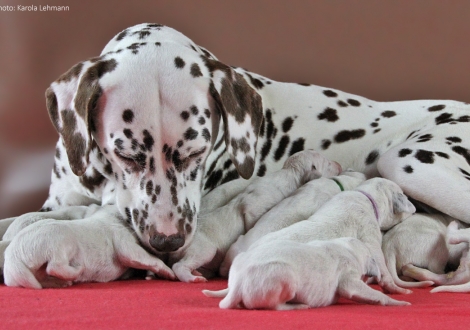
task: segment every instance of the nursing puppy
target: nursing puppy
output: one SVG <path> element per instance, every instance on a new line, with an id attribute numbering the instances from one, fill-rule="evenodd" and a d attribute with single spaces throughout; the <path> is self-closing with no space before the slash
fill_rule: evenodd
<path id="1" fill-rule="evenodd" d="M 235 243 L 233 243 L 227 252 L 219 271 L 221 276 L 227 276 L 231 265 L 235 257 L 240 253 L 245 251 L 257 240 L 261 237 L 269 233 L 282 229 L 299 221 L 307 219 L 313 214 L 325 203 L 335 195 L 345 190 L 350 190 L 355 188 L 365 180 L 365 175 L 359 172 L 345 171 L 341 175 L 330 178 L 321 178 L 307 182 L 291 195 L 283 200 L 263 215 L 249 231 L 244 235 L 240 235 Z"/>
<path id="2" fill-rule="evenodd" d="M 24 214 L 20 216 L 7 219 L 0 221 L 1 223 L 8 222 L 8 227 L 5 226 L 1 228 L 2 232 L 0 232 L 1 237 L 0 246 L 0 275 L 3 274 L 4 258 L 4 253 L 14 236 L 24 228 L 38 221 L 46 219 L 67 220 L 71 220 L 87 218 L 97 211 L 101 207 L 93 204 L 89 206 L 71 206 L 62 208 L 54 211 L 44 212 L 32 212 Z"/>
<path id="3" fill-rule="evenodd" d="M 362 281 L 364 275 L 380 278 L 380 272 L 368 248 L 360 240 L 348 237 L 322 241 L 313 241 L 306 243 L 278 240 L 264 243 L 238 255 L 235 259 L 229 275 L 228 289 L 217 291 L 203 290 L 204 294 L 210 297 L 226 297 L 219 303 L 219 307 L 224 309 L 242 307 L 249 309 L 265 309 L 288 310 L 327 306 L 335 303 L 340 296 L 359 302 L 384 305 L 409 305 L 409 303 L 392 299 L 381 292 L 374 290 Z"/>
<path id="4" fill-rule="evenodd" d="M 447 231 L 447 239 L 448 243 L 454 245 L 463 243 L 463 250 L 458 269 L 454 272 L 451 272 L 447 274 L 437 274 L 427 269 L 421 268 L 411 264 L 406 265 L 402 268 L 403 274 L 417 280 L 425 281 L 428 280 L 433 282 L 438 285 L 442 285 L 431 290 L 432 293 L 441 292 L 470 292 L 470 257 L 468 244 L 470 243 L 470 228 L 464 229 L 459 229 L 460 224 L 454 221 L 449 224 Z"/>
<path id="5" fill-rule="evenodd" d="M 398 277 L 402 274 L 402 267 L 408 264 L 412 264 L 419 267 L 428 269 L 430 271 L 437 274 L 444 274 L 446 266 L 457 267 L 464 248 L 465 244 L 454 245 L 446 243 L 446 231 L 447 225 L 454 219 L 449 216 L 434 214 L 414 214 L 385 233 L 383 237 L 382 248 L 387 266 L 396 284 L 402 287 L 421 287 L 433 285 L 433 281 L 411 282 L 404 281 Z"/>
<path id="6" fill-rule="evenodd" d="M 252 227 L 263 214 L 289 195 L 306 182 L 323 176 L 330 177 L 338 174 L 341 170 L 341 166 L 337 163 L 328 160 L 319 153 L 312 150 L 306 150 L 297 153 L 288 158 L 281 170 L 254 179 L 243 192 L 233 199 L 226 205 L 218 208 L 208 213 L 201 211 L 198 220 L 199 224 L 193 241 L 186 249 L 173 253 L 169 253 L 169 263 L 178 278 L 185 282 L 198 282 L 207 280 L 200 273 L 194 271 L 200 267 L 205 265 L 206 276 L 211 276 L 210 272 L 217 271 L 229 247 L 238 237 Z M 210 198 L 209 194 L 203 198 Z M 205 202 L 210 206 L 210 201 Z"/>
<path id="7" fill-rule="evenodd" d="M 381 178 L 374 178 L 364 182 L 352 191 L 346 191 L 336 195 L 326 203 L 313 215 L 307 219 L 275 232 L 265 235 L 253 244 L 247 252 L 259 244 L 275 240 L 291 240 L 299 242 L 308 242 L 314 240 L 325 240 L 342 237 L 354 237 L 360 239 L 370 250 L 379 267 L 382 277 L 378 284 L 390 293 L 409 293 L 410 291 L 398 287 L 394 282 L 386 266 L 381 248 L 382 238 L 381 230 L 387 230 L 408 217 L 415 212 L 415 208 L 403 193 L 400 187 L 392 181 Z"/>
<path id="8" fill-rule="evenodd" d="M 149 270 L 166 279 L 175 279 L 174 273 L 161 260 L 149 254 L 139 245 L 134 233 L 122 220 L 116 206 L 103 206 L 95 213 L 86 219 L 71 221 L 61 221 L 50 219 L 38 221 L 21 230 L 11 241 L 5 252 L 4 279 L 6 285 L 38 289 L 45 287 L 66 287 L 78 282 L 107 282 L 117 279 L 127 271 L 129 267 Z"/>

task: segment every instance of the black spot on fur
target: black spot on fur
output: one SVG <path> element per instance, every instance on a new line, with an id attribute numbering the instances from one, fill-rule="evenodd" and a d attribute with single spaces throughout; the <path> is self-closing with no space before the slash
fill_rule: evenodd
<path id="1" fill-rule="evenodd" d="M 143 133 L 144 137 L 143 142 L 145 146 L 146 150 L 151 151 L 154 144 L 154 140 L 151 134 L 146 130 L 144 130 Z"/>
<path id="2" fill-rule="evenodd" d="M 155 161 L 154 157 L 150 157 L 149 164 L 149 169 L 152 174 L 156 173 L 155 172 Z"/>
<path id="3" fill-rule="evenodd" d="M 345 102 L 340 100 L 337 102 L 338 106 L 342 107 L 346 107 L 349 105 Z"/>
<path id="4" fill-rule="evenodd" d="M 119 41 L 123 39 L 123 38 L 127 36 L 128 32 L 127 28 L 126 30 L 125 30 L 118 34 L 118 36 L 116 38 L 117 41 Z"/>
<path id="5" fill-rule="evenodd" d="M 464 157 L 468 164 L 470 165 L 470 155 L 469 150 L 466 149 L 460 146 L 454 146 L 453 148 L 452 146 L 452 151 L 453 151 L 458 154 Z"/>
<path id="6" fill-rule="evenodd" d="M 413 131 L 407 136 L 406 140 L 410 139 L 417 131 L 415 131 L 417 130 Z"/>
<path id="7" fill-rule="evenodd" d="M 245 74 L 248 76 L 251 83 L 257 90 L 262 89 L 264 86 L 263 82 L 260 80 L 247 73 Z"/>
<path id="8" fill-rule="evenodd" d="M 324 90 L 323 93 L 325 96 L 330 97 L 337 97 L 338 95 L 337 93 L 331 90 Z"/>
<path id="9" fill-rule="evenodd" d="M 275 152 L 274 157 L 275 160 L 277 161 L 281 159 L 284 155 L 287 147 L 290 141 L 290 139 L 288 135 L 283 135 L 280 140 L 278 147 Z"/>
<path id="10" fill-rule="evenodd" d="M 282 129 L 284 133 L 286 133 L 292 128 L 293 124 L 294 121 L 292 117 L 289 117 L 285 118 L 282 124 Z"/>
<path id="11" fill-rule="evenodd" d="M 380 132 L 381 130 L 379 127 L 377 130 L 376 128 L 373 132 L 373 134 Z"/>
<path id="12" fill-rule="evenodd" d="M 409 165 L 407 165 L 403 167 L 403 170 L 407 173 L 413 173 L 413 168 Z"/>
<path id="13" fill-rule="evenodd" d="M 267 165 L 263 164 L 261 165 L 260 166 L 258 170 L 257 175 L 257 176 L 262 177 L 265 175 L 267 168 L 266 170 L 266 166 Z"/>
<path id="14" fill-rule="evenodd" d="M 132 122 L 134 118 L 134 114 L 132 110 L 128 109 L 125 109 L 122 115 L 123 120 L 127 123 L 132 123 Z"/>
<path id="15" fill-rule="evenodd" d="M 419 160 L 422 163 L 430 164 L 434 163 L 434 154 L 433 152 L 420 149 L 416 152 L 415 157 L 415 158 Z"/>
<path id="16" fill-rule="evenodd" d="M 196 116 L 197 114 L 198 116 L 199 112 L 198 108 L 194 105 L 190 107 L 190 110 L 192 114 Z"/>
<path id="17" fill-rule="evenodd" d="M 326 121 L 330 122 L 334 122 L 338 120 L 339 118 L 337 114 L 337 110 L 327 107 L 323 112 L 318 115 L 318 119 L 321 120 L 325 119 Z"/>
<path id="18" fill-rule="evenodd" d="M 211 113 L 209 109 L 204 109 L 204 113 L 207 119 L 208 118 L 209 119 L 211 115 Z"/>
<path id="19" fill-rule="evenodd" d="M 193 63 L 191 66 L 190 71 L 191 75 L 195 78 L 202 76 L 202 73 L 198 64 L 197 63 Z"/>
<path id="20" fill-rule="evenodd" d="M 270 150 L 272 146 L 272 142 L 271 140 L 267 140 L 264 144 L 261 150 L 261 161 L 264 161 L 266 157 L 269 153 Z"/>
<path id="21" fill-rule="evenodd" d="M 132 130 L 128 129 L 124 129 L 123 132 L 125 136 L 129 139 L 132 139 L 133 135 L 133 134 Z"/>
<path id="22" fill-rule="evenodd" d="M 117 149 L 119 150 L 123 150 L 123 140 L 118 138 L 118 139 L 115 140 L 114 143 Z"/>
<path id="23" fill-rule="evenodd" d="M 61 157 L 61 152 L 59 148 L 56 148 L 55 156 L 59 161 Z"/>
<path id="24" fill-rule="evenodd" d="M 377 150 L 373 150 L 375 151 L 370 152 L 365 161 L 366 166 L 367 165 L 370 165 L 374 163 L 377 159 L 379 155 L 379 152 Z"/>
<path id="25" fill-rule="evenodd" d="M 207 189 L 213 190 L 211 189 L 213 189 L 217 186 L 222 177 L 222 170 L 216 170 L 211 173 L 204 186 L 205 191 Z"/>
<path id="26" fill-rule="evenodd" d="M 180 115 L 183 120 L 186 121 L 189 117 L 190 115 L 188 111 L 182 111 Z"/>
<path id="27" fill-rule="evenodd" d="M 352 106 L 353 106 L 357 107 L 361 105 L 362 104 L 358 101 L 354 99 L 348 99 L 347 102 L 348 103 Z"/>
<path id="28" fill-rule="evenodd" d="M 201 134 L 201 135 L 205 140 L 207 142 L 210 140 L 211 136 L 211 135 L 208 129 L 207 128 L 203 128 Z"/>
<path id="29" fill-rule="evenodd" d="M 127 206 L 125 209 L 126 218 L 128 219 L 126 219 L 128 223 L 131 223 L 132 219 L 132 216 L 129 208 Z"/>
<path id="30" fill-rule="evenodd" d="M 220 184 L 224 184 L 225 183 L 239 178 L 240 176 L 237 170 L 232 170 L 228 172 L 227 173 L 223 179 L 222 179 Z"/>
<path id="31" fill-rule="evenodd" d="M 159 42 L 155 42 L 155 44 L 157 47 L 161 46 L 161 43 Z"/>
<path id="32" fill-rule="evenodd" d="M 398 153 L 399 158 L 400 157 L 404 157 L 412 153 L 412 150 L 407 148 L 405 148 L 401 149 Z"/>
<path id="33" fill-rule="evenodd" d="M 296 140 L 292 142 L 291 148 L 289 152 L 289 156 L 290 156 L 300 151 L 304 150 L 305 139 L 303 138 L 299 138 Z"/>
<path id="34" fill-rule="evenodd" d="M 462 139 L 458 137 L 453 136 L 451 137 L 446 137 L 446 140 L 452 143 L 461 143 L 462 141 Z"/>
<path id="35" fill-rule="evenodd" d="M 148 196 L 151 196 L 153 192 L 153 182 L 150 180 L 149 180 L 146 185 L 146 192 Z"/>
<path id="36" fill-rule="evenodd" d="M 330 141 L 332 140 L 325 139 L 323 141 L 322 139 L 321 148 L 323 150 L 324 150 L 328 149 L 332 142 Z"/>
<path id="37" fill-rule="evenodd" d="M 428 108 L 428 111 L 432 112 L 436 111 L 440 111 L 444 109 L 445 107 L 445 105 L 434 105 L 436 106 L 432 106 Z"/>
<path id="38" fill-rule="evenodd" d="M 369 125 L 372 127 L 377 127 L 379 124 L 376 122 L 374 122 Z"/>
<path id="39" fill-rule="evenodd" d="M 437 152 L 434 153 L 440 157 L 447 159 L 449 159 L 449 155 L 446 153 L 437 151 Z"/>
<path id="40" fill-rule="evenodd" d="M 396 112 L 394 111 L 388 110 L 381 113 L 382 118 L 383 117 L 386 118 L 390 118 L 396 116 Z"/>
<path id="41" fill-rule="evenodd" d="M 183 59 L 179 57 L 176 57 L 174 60 L 174 61 L 176 68 L 181 69 L 185 66 L 185 63 Z"/>
<path id="42" fill-rule="evenodd" d="M 366 133 L 364 129 L 357 129 L 353 130 L 343 130 L 337 133 L 334 139 L 336 143 L 342 143 L 351 140 L 362 138 Z"/>
<path id="43" fill-rule="evenodd" d="M 451 113 L 442 113 L 442 114 L 437 117 L 436 117 L 435 121 L 436 125 L 438 125 L 448 123 L 454 120 Z"/>
<path id="44" fill-rule="evenodd" d="M 198 132 L 192 128 L 190 127 L 185 131 L 184 136 L 185 140 L 193 140 L 197 138 L 198 134 Z"/>
<path id="45" fill-rule="evenodd" d="M 204 125 L 206 123 L 206 119 L 202 116 L 200 117 L 199 117 L 198 121 L 200 125 Z"/>
<path id="46" fill-rule="evenodd" d="M 434 137 L 430 134 L 424 134 L 420 136 L 419 137 L 417 141 L 418 142 L 425 142 L 429 141 Z"/>

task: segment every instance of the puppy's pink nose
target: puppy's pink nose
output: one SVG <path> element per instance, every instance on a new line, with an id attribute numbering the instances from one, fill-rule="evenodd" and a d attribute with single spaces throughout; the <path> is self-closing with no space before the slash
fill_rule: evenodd
<path id="1" fill-rule="evenodd" d="M 185 237 L 179 233 L 168 236 L 157 232 L 154 236 L 149 238 L 149 244 L 159 252 L 172 252 L 177 250 L 184 245 L 185 241 Z"/>

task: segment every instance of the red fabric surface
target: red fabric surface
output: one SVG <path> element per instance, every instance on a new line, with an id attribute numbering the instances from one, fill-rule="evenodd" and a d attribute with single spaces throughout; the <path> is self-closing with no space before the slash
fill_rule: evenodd
<path id="1" fill-rule="evenodd" d="M 151 281 L 139 280 L 123 281 L 101 284 L 96 283 L 75 285 L 69 288 L 35 290 L 0 286 L 0 329 L 179 329 L 356 329 L 470 329 L 470 294 L 439 293 L 431 294 L 428 289 L 415 289 L 411 295 L 394 295 L 394 298 L 411 302 L 413 306 L 395 307 L 374 306 L 358 304 L 342 299 L 335 305 L 323 308 L 296 311 L 234 310 L 222 310 L 218 308 L 219 298 L 207 298 L 201 293 L 202 289 L 218 290 L 226 286 L 226 280 L 216 279 L 207 283 L 195 284 L 157 280 Z"/>

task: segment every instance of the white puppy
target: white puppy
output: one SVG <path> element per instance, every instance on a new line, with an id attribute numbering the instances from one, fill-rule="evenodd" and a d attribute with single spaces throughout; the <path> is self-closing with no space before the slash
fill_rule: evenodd
<path id="1" fill-rule="evenodd" d="M 101 207 L 97 205 L 92 205 L 88 206 L 71 206 L 62 208 L 58 210 L 46 212 L 30 212 L 18 217 L 11 218 L 0 221 L 5 225 L 0 225 L 2 239 L 0 242 L 0 273 L 3 273 L 4 257 L 4 253 L 14 236 L 24 228 L 38 221 L 45 219 L 68 220 L 82 219 L 88 217 Z"/>
<path id="2" fill-rule="evenodd" d="M 358 186 L 355 190 L 342 192 L 336 195 L 326 203 L 312 216 L 308 220 L 301 221 L 283 229 L 263 236 L 248 249 L 247 253 L 256 246 L 272 240 L 293 240 L 299 242 L 308 242 L 314 240 L 326 240 L 341 237 L 354 237 L 363 241 L 370 250 L 378 264 L 382 277 L 378 284 L 391 293 L 407 293 L 411 291 L 397 287 L 394 282 L 386 266 L 381 247 L 382 237 L 381 230 L 387 230 L 408 217 L 415 212 L 415 208 L 403 193 L 399 186 L 390 180 L 379 178 L 373 178 Z"/>
<path id="3" fill-rule="evenodd" d="M 438 285 L 442 285 L 431 290 L 432 293 L 439 292 L 470 292 L 470 256 L 468 244 L 470 243 L 470 228 L 464 229 L 459 229 L 460 224 L 454 221 L 449 224 L 447 231 L 447 242 L 454 245 L 464 243 L 463 251 L 459 267 L 455 272 L 451 272 L 447 274 L 437 274 L 427 269 L 421 268 L 411 264 L 406 265 L 401 269 L 405 275 L 415 279 L 423 281 L 428 280 L 433 282 Z"/>
<path id="4" fill-rule="evenodd" d="M 396 284 L 402 287 L 421 287 L 433 285 L 433 281 L 413 282 L 407 282 L 400 279 L 398 275 L 402 275 L 402 266 L 410 264 L 425 268 L 436 274 L 443 274 L 447 263 L 456 268 L 466 244 L 451 245 L 446 243 L 446 231 L 447 225 L 454 219 L 449 216 L 434 214 L 414 214 L 385 233 L 383 237 L 382 248 L 387 266 Z"/>
<path id="5" fill-rule="evenodd" d="M 194 270 L 205 265 L 204 270 L 217 271 L 229 247 L 238 237 L 252 227 L 263 214 L 291 194 L 300 186 L 309 180 L 316 179 L 321 176 L 330 177 L 339 174 L 341 167 L 338 163 L 328 160 L 318 152 L 311 150 L 306 150 L 297 153 L 288 158 L 281 170 L 254 179 L 243 192 L 226 204 L 206 214 L 203 209 L 198 218 L 198 226 L 192 243 L 184 250 L 169 254 L 169 263 L 178 278 L 185 282 L 198 282 L 207 280 Z M 206 201 L 207 206 L 211 203 Z"/>
<path id="6" fill-rule="evenodd" d="M 345 190 L 350 190 L 355 188 L 365 180 L 365 175 L 359 172 L 345 171 L 340 175 L 330 178 L 321 178 L 309 181 L 298 189 L 291 195 L 283 200 L 263 215 L 249 231 L 244 235 L 240 235 L 235 243 L 233 243 L 227 252 L 219 270 L 220 276 L 227 276 L 231 265 L 235 257 L 240 253 L 245 251 L 257 240 L 261 237 L 271 232 L 279 230 L 300 221 L 308 218 L 313 214 L 325 203 L 335 195 Z"/>
<path id="7" fill-rule="evenodd" d="M 139 244 L 133 232 L 120 217 L 117 208 L 113 206 L 103 206 L 95 213 L 83 220 L 67 221 L 48 219 L 38 221 L 21 230 L 11 241 L 5 252 L 4 281 L 7 286 L 19 286 L 38 289 L 45 287 L 62 287 L 71 285 L 76 282 L 87 282 L 91 281 L 104 282 L 115 280 L 125 273 L 129 267 L 149 270 L 164 278 L 175 279 L 173 272 L 159 259 L 146 252 Z"/>
<path id="8" fill-rule="evenodd" d="M 392 305 L 409 305 L 409 303 L 392 299 L 386 295 L 369 287 L 362 279 L 364 275 L 380 278 L 380 272 L 368 248 L 360 240 L 353 238 L 339 238 L 325 241 L 313 241 L 306 243 L 278 240 L 264 243 L 238 255 L 235 259 L 229 275 L 228 289 L 217 291 L 202 291 L 206 295 L 212 297 L 226 297 L 218 304 L 221 309 L 244 307 L 248 309 L 265 309 L 288 310 L 327 306 L 335 303 L 339 297 L 344 297 L 352 300 L 371 304 Z"/>

